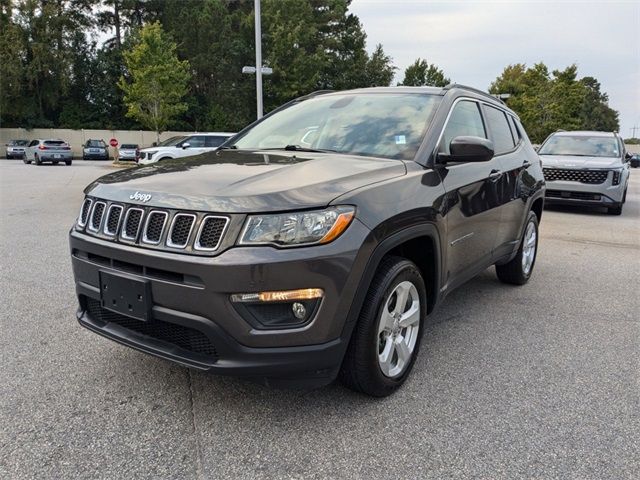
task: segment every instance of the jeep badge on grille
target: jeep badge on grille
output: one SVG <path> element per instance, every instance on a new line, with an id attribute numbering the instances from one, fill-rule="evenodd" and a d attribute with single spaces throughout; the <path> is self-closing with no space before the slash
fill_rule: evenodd
<path id="1" fill-rule="evenodd" d="M 147 194 L 136 191 L 136 192 L 128 197 L 132 200 L 135 200 L 147 203 L 152 197 L 150 194 Z"/>

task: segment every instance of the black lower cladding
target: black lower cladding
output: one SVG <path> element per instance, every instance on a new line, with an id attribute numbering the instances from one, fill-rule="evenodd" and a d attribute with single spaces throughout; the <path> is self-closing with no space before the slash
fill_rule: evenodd
<path id="1" fill-rule="evenodd" d="M 86 303 L 87 311 L 93 318 L 105 323 L 112 323 L 129 330 L 173 345 L 189 352 L 205 355 L 212 357 L 217 358 L 217 352 L 214 346 L 206 335 L 198 330 L 175 324 L 154 319 L 147 321 L 142 321 L 105 309 L 100 305 L 100 301 L 86 297 Z"/>

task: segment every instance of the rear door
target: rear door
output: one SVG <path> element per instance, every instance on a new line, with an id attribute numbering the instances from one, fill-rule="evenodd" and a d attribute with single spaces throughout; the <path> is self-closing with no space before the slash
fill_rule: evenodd
<path id="1" fill-rule="evenodd" d="M 530 167 L 522 135 L 517 128 L 511 115 L 503 110 L 484 103 L 483 107 L 491 140 L 494 144 L 495 156 L 503 173 L 497 185 L 498 200 L 501 205 L 501 217 L 496 240 L 496 255 L 501 257 L 503 253 L 512 251 L 516 244 L 525 218 L 528 197 L 525 176 L 532 177 L 526 173 L 526 169 Z"/>
<path id="2" fill-rule="evenodd" d="M 497 188 L 501 174 L 499 161 L 494 158 L 486 162 L 455 163 L 451 162 L 441 166 L 439 170 L 446 192 L 443 209 L 447 224 L 446 282 L 449 288 L 462 282 L 490 264 L 500 221 L 500 213 Z M 449 153 L 449 146 L 452 139 L 459 136 L 473 136 L 488 138 L 487 132 L 478 101 L 463 98 L 454 104 L 444 128 L 438 148 L 438 152 Z"/>

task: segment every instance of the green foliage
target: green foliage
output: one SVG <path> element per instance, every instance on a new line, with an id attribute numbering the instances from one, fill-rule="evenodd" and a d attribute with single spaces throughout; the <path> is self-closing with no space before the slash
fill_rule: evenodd
<path id="1" fill-rule="evenodd" d="M 491 85 L 489 91 L 494 94 L 507 93 L 511 95 L 507 102 L 508 106 L 518 113 L 529 136 L 534 143 L 540 143 L 551 133 L 559 129 L 570 130 L 592 130 L 615 131 L 619 129 L 618 113 L 607 105 L 608 96 L 600 92 L 600 84 L 592 77 L 578 78 L 576 65 L 571 65 L 564 69 L 550 72 L 542 62 L 528 68 L 523 64 L 509 65 Z"/>
<path id="2" fill-rule="evenodd" d="M 176 54 L 176 45 L 163 31 L 159 22 L 146 25 L 141 29 L 139 40 L 131 49 L 124 52 L 124 57 L 127 74 L 121 77 L 118 86 L 124 91 L 124 101 L 128 109 L 126 115 L 137 120 L 146 127 L 156 131 L 159 139 L 159 132 L 166 130 L 172 120 L 177 116 L 187 110 L 187 103 L 182 101 L 188 90 L 187 85 L 190 78 L 188 61 L 180 61 Z"/>
<path id="3" fill-rule="evenodd" d="M 443 87 L 451 83 L 451 80 L 445 76 L 443 71 L 434 64 L 429 64 L 426 60 L 418 58 L 414 63 L 405 69 L 404 78 L 400 85 L 409 86 L 428 86 Z"/>

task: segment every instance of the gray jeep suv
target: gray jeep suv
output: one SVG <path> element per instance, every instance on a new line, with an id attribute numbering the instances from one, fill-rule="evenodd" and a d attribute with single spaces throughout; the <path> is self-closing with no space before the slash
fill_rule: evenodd
<path id="1" fill-rule="evenodd" d="M 286 104 L 231 138 L 217 151 L 111 173 L 87 186 L 77 222 L 70 232 L 70 246 L 79 306 L 77 317 L 81 325 L 105 337 L 137 349 L 197 369 L 255 379 L 268 384 L 317 386 L 329 383 L 339 375 L 348 386 L 375 396 L 389 395 L 405 381 L 416 359 L 427 316 L 452 290 L 493 264 L 501 281 L 522 286 L 534 270 L 545 185 L 539 160 L 515 114 L 494 97 L 456 84 L 446 88 L 410 87 L 379 88 L 309 95 Z"/>
<path id="2" fill-rule="evenodd" d="M 623 141 L 616 133 L 585 131 L 562 131 L 551 134 L 541 146 L 538 152 L 542 160 L 544 176 L 547 183 L 546 198 L 547 204 L 568 204 L 606 207 L 611 215 L 620 215 L 625 202 L 629 176 L 629 160 L 632 156 L 626 153 Z"/>

